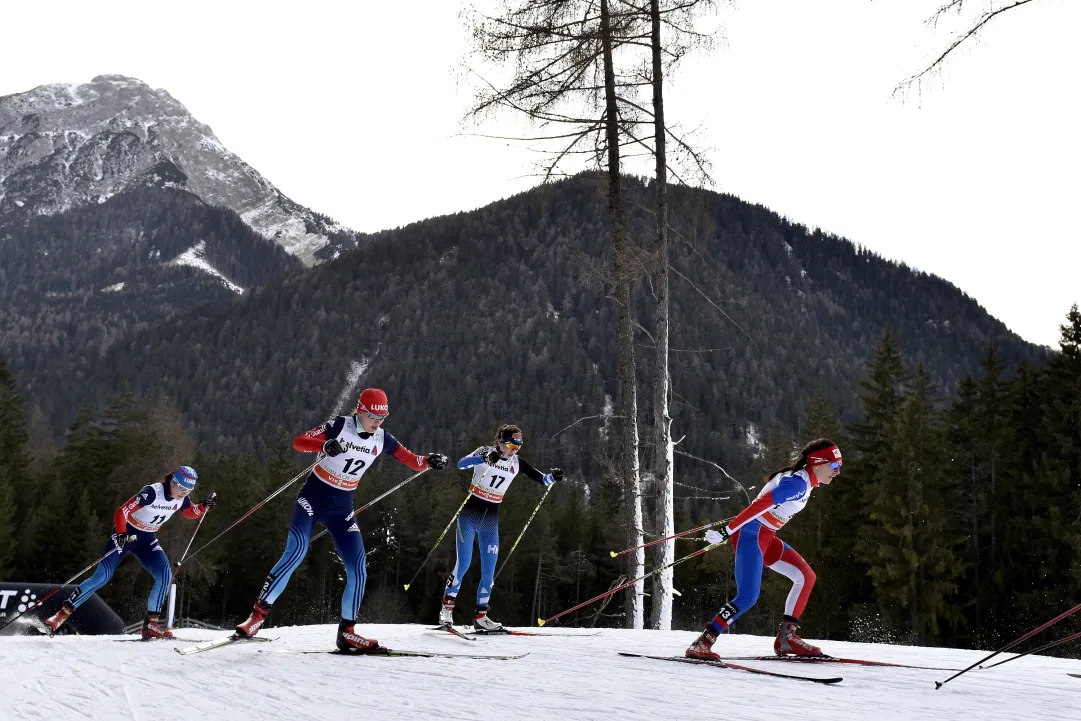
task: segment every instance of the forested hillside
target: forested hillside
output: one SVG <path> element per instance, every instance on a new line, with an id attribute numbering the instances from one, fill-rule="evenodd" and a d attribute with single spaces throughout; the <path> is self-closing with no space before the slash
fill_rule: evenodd
<path id="1" fill-rule="evenodd" d="M 603 416 L 616 393 L 613 308 L 603 274 L 607 266 L 606 200 L 592 178 L 580 177 L 525 193 L 476 211 L 428 220 L 374 236 L 370 247 L 220 305 L 127 336 L 113 345 L 93 371 L 92 400 L 98 404 L 124 380 L 139 394 L 159 392 L 173 398 L 195 436 L 215 451 L 266 451 L 278 431 L 305 428 L 332 413 L 352 370 L 364 368 L 349 393 L 371 383 L 387 389 L 393 406 L 392 430 L 416 445 L 465 450 L 467 435 L 507 419 L 525 426 L 534 450 L 591 474 L 609 437 L 603 419 L 590 420 L 555 438 L 556 433 L 583 416 Z M 768 210 L 716 193 L 675 191 L 672 218 L 681 238 L 672 252 L 674 277 L 672 348 L 676 438 L 686 435 L 682 450 L 747 469 L 753 458 L 755 438 L 771 425 L 794 430 L 815 389 L 822 388 L 843 418 L 855 417 L 859 374 L 886 324 L 891 322 L 906 354 L 921 358 L 945 392 L 954 392 L 993 342 L 1006 362 L 1037 361 L 1045 354 L 1017 337 L 951 284 L 884 260 L 846 241 L 787 222 Z M 640 235 L 648 234 L 647 188 L 634 182 L 629 199 L 632 227 Z M 648 286 L 637 289 L 643 319 Z M 648 353 L 643 353 L 642 379 L 648 378 Z M 649 335 L 643 330 L 638 341 L 648 347 Z"/>
<path id="2" fill-rule="evenodd" d="M 233 211 L 208 205 L 186 191 L 147 188 L 123 192 L 100 204 L 86 206 L 55 215 L 11 214 L 0 218 L 0 352 L 11 361 L 29 401 L 62 428 L 72 421 L 78 404 L 98 382 L 94 366 L 102 354 L 121 337 L 130 336 L 189 312 L 202 313 L 201 306 L 226 305 L 241 291 L 302 268 L 300 262 L 247 227 Z"/>

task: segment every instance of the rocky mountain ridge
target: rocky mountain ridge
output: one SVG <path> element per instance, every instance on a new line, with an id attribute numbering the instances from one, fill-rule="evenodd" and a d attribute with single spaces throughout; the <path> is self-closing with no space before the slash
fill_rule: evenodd
<path id="1" fill-rule="evenodd" d="M 292 201 L 253 168 L 223 146 L 210 128 L 193 117 L 186 108 L 166 91 L 123 75 L 101 75 L 84 84 L 47 84 L 23 93 L 0 97 L 0 213 L 56 214 L 85 204 L 101 203 L 126 189 L 149 187 L 184 189 L 206 202 L 233 210 L 254 230 L 310 266 L 357 246 L 359 236 L 347 228 Z"/>

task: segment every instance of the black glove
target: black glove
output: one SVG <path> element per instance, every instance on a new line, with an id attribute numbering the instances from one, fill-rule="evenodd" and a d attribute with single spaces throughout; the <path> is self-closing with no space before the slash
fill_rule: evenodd
<path id="1" fill-rule="evenodd" d="M 208 509 L 216 505 L 217 502 L 216 497 L 216 492 L 212 493 L 203 500 L 201 505 L 206 509 Z"/>
<path id="2" fill-rule="evenodd" d="M 134 534 L 122 534 L 114 533 L 111 538 L 118 553 L 122 552 L 127 544 L 137 541 L 138 537 Z"/>
<path id="3" fill-rule="evenodd" d="M 434 470 L 443 470 L 448 461 L 448 456 L 434 452 L 427 455 L 426 459 L 428 467 Z"/>
<path id="4" fill-rule="evenodd" d="M 325 442 L 322 447 L 322 451 L 329 457 L 334 457 L 345 452 L 345 451 L 338 439 L 334 438 L 335 439 L 330 439 Z"/>
<path id="5" fill-rule="evenodd" d="M 553 468 L 549 470 L 555 482 L 562 482 L 564 479 L 564 472 L 559 468 Z"/>
<path id="6" fill-rule="evenodd" d="M 483 454 L 483 458 L 488 465 L 492 466 L 496 465 L 501 458 L 501 454 L 496 450 L 489 450 Z"/>

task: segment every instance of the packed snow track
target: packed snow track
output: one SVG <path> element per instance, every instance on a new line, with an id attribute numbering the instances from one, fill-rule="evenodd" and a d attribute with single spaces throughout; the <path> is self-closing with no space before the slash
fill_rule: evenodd
<path id="1" fill-rule="evenodd" d="M 934 682 L 949 677 L 950 672 L 887 667 L 740 661 L 745 665 L 796 675 L 845 678 L 831 687 L 725 669 L 618 656 L 618 651 L 677 656 L 694 639 L 694 633 L 610 630 L 588 637 L 483 637 L 473 644 L 417 625 L 358 625 L 357 630 L 394 649 L 454 653 L 529 654 L 524 658 L 504 661 L 451 658 L 359 658 L 296 652 L 333 648 L 335 625 L 264 629 L 261 635 L 276 639 L 273 643 L 237 645 L 184 657 L 173 650 L 190 644 L 172 641 L 123 643 L 111 636 L 0 637 L 0 721 L 88 719 L 177 720 L 234 719 L 339 721 L 345 719 L 666 719 L 693 721 L 708 718 L 773 721 L 785 718 L 920 721 L 928 719 L 1077 721 L 1081 681 L 1066 674 L 1081 673 L 1081 661 L 1030 656 L 991 670 L 973 670 L 936 691 Z M 869 644 L 822 642 L 823 650 L 838 656 L 913 665 L 961 669 L 981 658 L 982 652 Z M 723 657 L 771 654 L 772 638 L 727 634 L 714 647 Z M 179 629 L 177 636 L 207 641 L 224 635 L 203 630 Z M 570 633 L 574 630 L 555 627 L 535 630 Z"/>

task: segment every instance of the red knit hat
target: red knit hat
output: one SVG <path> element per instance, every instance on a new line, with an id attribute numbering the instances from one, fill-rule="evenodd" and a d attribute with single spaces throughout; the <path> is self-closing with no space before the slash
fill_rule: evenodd
<path id="1" fill-rule="evenodd" d="M 359 397 L 357 408 L 357 413 L 368 413 L 374 416 L 380 416 L 384 417 L 389 415 L 389 405 L 387 397 L 383 390 L 374 388 L 363 389 Z"/>

